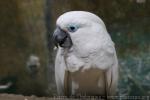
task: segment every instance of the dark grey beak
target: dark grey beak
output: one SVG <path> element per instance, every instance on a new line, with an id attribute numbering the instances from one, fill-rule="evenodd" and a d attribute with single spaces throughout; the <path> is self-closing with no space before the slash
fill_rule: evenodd
<path id="1" fill-rule="evenodd" d="M 69 34 L 63 30 L 61 28 L 57 27 L 54 32 L 53 35 L 53 40 L 56 47 L 58 47 L 58 45 L 61 47 L 66 48 L 70 48 L 72 45 L 72 41 Z"/>

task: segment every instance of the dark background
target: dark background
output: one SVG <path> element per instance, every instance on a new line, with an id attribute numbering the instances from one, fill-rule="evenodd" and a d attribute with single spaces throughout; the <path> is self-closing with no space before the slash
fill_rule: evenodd
<path id="1" fill-rule="evenodd" d="M 5 85 L 12 83 L 8 88 L 4 89 L 0 89 L 0 93 L 11 93 L 27 95 L 48 96 L 56 95 L 56 88 L 54 78 L 54 60 L 55 54 L 51 38 L 53 31 L 55 27 L 55 22 L 58 17 L 65 12 L 73 10 L 82 10 L 91 12 L 96 14 L 103 20 L 106 25 L 107 29 L 115 43 L 120 67 L 120 77 L 118 89 L 118 95 L 150 95 L 150 30 L 150 0 L 90 0 L 1 0 L 0 3 L 0 86 Z M 28 66 L 27 62 L 31 56 L 39 57 L 40 66 Z"/>

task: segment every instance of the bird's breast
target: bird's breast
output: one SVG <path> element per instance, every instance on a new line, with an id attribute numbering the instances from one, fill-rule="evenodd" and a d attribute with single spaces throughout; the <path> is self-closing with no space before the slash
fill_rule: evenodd
<path id="1" fill-rule="evenodd" d="M 81 69 L 75 72 L 69 72 L 68 76 L 64 76 L 67 77 L 68 77 L 69 89 L 72 95 L 86 95 L 90 96 L 97 95 L 105 95 L 105 88 L 104 73 L 103 71 L 97 68 L 95 68 L 87 69 L 83 71 L 82 67 Z"/>

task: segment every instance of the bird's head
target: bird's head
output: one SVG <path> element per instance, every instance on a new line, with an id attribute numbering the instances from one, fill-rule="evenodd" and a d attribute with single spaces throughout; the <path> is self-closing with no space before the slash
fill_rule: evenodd
<path id="1" fill-rule="evenodd" d="M 63 48 L 69 48 L 73 46 L 76 41 L 80 40 L 84 41 L 89 41 L 90 36 L 94 36 L 90 34 L 99 33 L 95 31 L 99 31 L 99 29 L 105 29 L 105 26 L 102 20 L 97 16 L 96 15 L 89 12 L 81 11 L 72 11 L 65 13 L 58 18 L 56 22 L 56 28 L 53 35 L 53 39 L 56 46 L 58 46 L 58 45 Z M 88 40 L 85 38 L 88 37 L 89 37 Z"/>

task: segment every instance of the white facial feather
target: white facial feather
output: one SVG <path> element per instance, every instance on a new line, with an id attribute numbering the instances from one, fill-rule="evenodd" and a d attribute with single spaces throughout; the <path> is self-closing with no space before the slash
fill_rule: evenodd
<path id="1" fill-rule="evenodd" d="M 103 21 L 97 16 L 89 12 L 81 11 L 72 11 L 65 13 L 58 18 L 56 24 L 62 27 L 63 28 L 65 28 L 68 24 L 72 23 L 76 23 L 85 24 L 87 20 L 90 21 L 101 24 L 103 27 L 104 29 L 105 27 L 105 25 Z"/>

